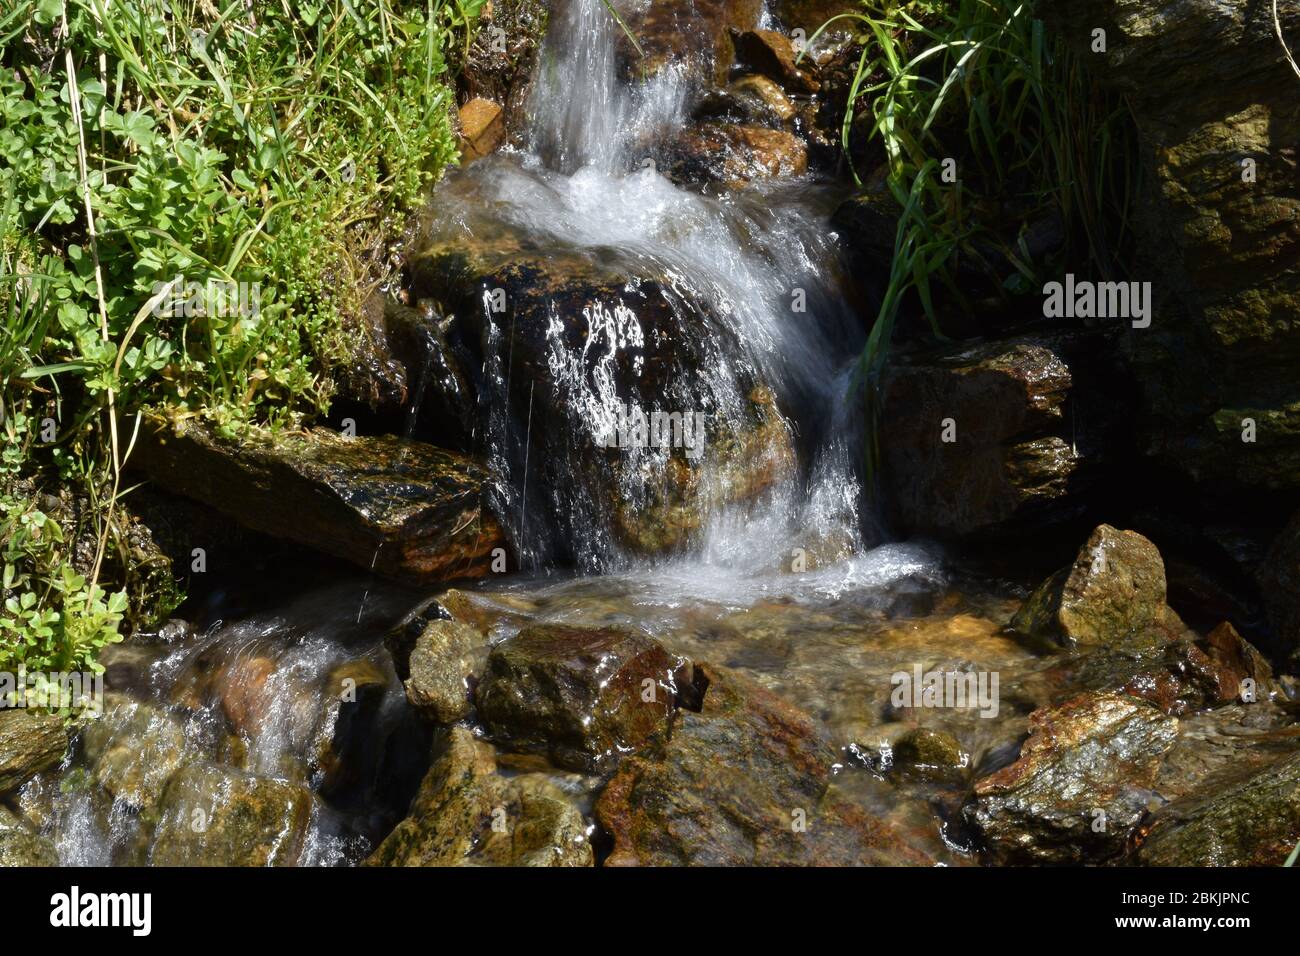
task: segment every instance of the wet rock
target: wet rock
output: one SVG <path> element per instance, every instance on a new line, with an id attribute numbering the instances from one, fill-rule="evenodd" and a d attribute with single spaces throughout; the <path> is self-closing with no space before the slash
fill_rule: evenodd
<path id="1" fill-rule="evenodd" d="M 810 57 L 796 64 L 796 51 L 787 35 L 770 30 L 752 30 L 733 34 L 733 40 L 737 61 L 743 67 L 767 77 L 778 83 L 789 92 L 799 94 L 814 94 L 821 88 L 815 73 L 815 67 Z"/>
<path id="2" fill-rule="evenodd" d="M 607 865 L 897 865 L 929 862 L 899 832 L 845 800 L 831 785 L 831 772 L 839 757 L 816 721 L 742 675 L 708 665 L 699 665 L 706 687 L 701 712 L 679 710 L 670 736 L 641 753 L 624 759 L 596 803 L 596 818 L 614 841 Z"/>
<path id="3" fill-rule="evenodd" d="M 0 709 L 0 798 L 17 789 L 38 773 L 55 765 L 61 760 L 67 748 L 68 741 L 62 718 L 25 709 Z"/>
<path id="4" fill-rule="evenodd" d="M 1068 439 L 1065 404 L 1075 384 L 1070 368 L 1054 348 L 1030 339 L 917 356 L 895 362 L 882 384 L 881 428 L 882 476 L 893 520 L 905 531 L 947 537 L 997 533 L 1067 517 L 1079 511 L 1078 496 L 1088 478 L 1081 457 Z"/>
<path id="5" fill-rule="evenodd" d="M 526 118 L 524 109 L 538 53 L 549 22 L 549 5 L 543 0 L 491 0 L 481 8 L 469 53 L 457 74 L 457 89 L 462 99 L 484 98 L 503 105 L 504 130 L 511 136 L 520 130 Z"/>
<path id="6" fill-rule="evenodd" d="M 59 862 L 57 852 L 52 842 L 40 836 L 6 808 L 0 804 L 0 868 L 15 867 L 48 867 L 57 866 Z"/>
<path id="7" fill-rule="evenodd" d="M 390 436 L 348 438 L 322 428 L 273 438 L 258 436 L 241 443 L 223 439 L 192 421 L 175 432 L 158 422 L 144 428 L 134 458 L 158 484 L 215 507 L 251 529 L 299 543 L 394 578 L 418 583 L 487 573 L 492 549 L 503 545 L 500 528 L 482 504 L 487 472 L 468 458 L 430 446 Z"/>
<path id="8" fill-rule="evenodd" d="M 363 657 L 337 664 L 329 670 L 315 700 L 310 698 L 304 703 L 319 710 L 309 738 L 307 770 L 319 793 L 333 799 L 350 788 L 356 788 L 374 778 L 382 756 L 391 745 L 379 724 L 379 712 L 389 685 L 389 676 L 373 662 Z"/>
<path id="9" fill-rule="evenodd" d="M 689 185 L 719 184 L 727 188 L 741 188 L 756 181 L 800 175 L 807 170 L 807 150 L 804 142 L 786 131 L 754 126 L 704 123 L 683 130 L 662 145 L 657 154 L 658 168 L 674 182 Z"/>
<path id="10" fill-rule="evenodd" d="M 1190 663 L 1206 691 L 1207 698 L 1216 705 L 1242 701 L 1255 702 L 1267 698 L 1275 689 L 1272 669 L 1261 653 L 1238 633 L 1231 623 L 1225 621 L 1213 629 L 1198 646 L 1198 653 Z"/>
<path id="11" fill-rule="evenodd" d="M 268 778 L 212 766 L 190 766 L 173 775 L 161 799 L 159 819 L 150 861 L 154 866 L 290 866 L 298 863 L 312 811 L 312 796 L 309 790 Z"/>
<path id="12" fill-rule="evenodd" d="M 271 704 L 267 683 L 278 668 L 274 658 L 264 655 L 244 655 L 240 654 L 216 674 L 213 683 L 224 714 L 236 733 L 250 736 L 260 727 Z"/>
<path id="13" fill-rule="evenodd" d="M 565 796 L 536 773 L 507 778 L 498 774 L 492 746 L 478 740 L 465 727 L 453 727 L 441 733 L 433 763 L 407 815 L 365 863 L 372 866 L 591 866 L 593 857 L 583 817 Z"/>
<path id="14" fill-rule="evenodd" d="M 727 87 L 727 92 L 750 107 L 750 115 L 765 118 L 772 122 L 783 123 L 790 121 L 795 115 L 795 106 L 777 83 L 765 76 L 750 75 L 742 77 L 736 80 Z"/>
<path id="15" fill-rule="evenodd" d="M 669 69 L 680 70 L 697 85 L 724 85 L 735 55 L 731 34 L 732 29 L 747 30 L 756 24 L 762 4 L 760 0 L 660 0 L 646 5 L 627 19 L 631 31 L 636 36 L 643 55 L 638 55 L 631 42 L 623 34 L 618 37 L 619 56 L 626 78 L 652 77 Z"/>
<path id="16" fill-rule="evenodd" d="M 460 142 L 463 164 L 490 154 L 506 140 L 506 127 L 503 110 L 499 104 L 478 96 L 459 108 Z"/>
<path id="17" fill-rule="evenodd" d="M 1161 807 L 1144 827 L 1140 847 L 1134 857 L 1139 864 L 1155 866 L 1279 866 L 1300 841 L 1300 751 L 1263 769 L 1244 774 L 1234 768 L 1225 774 L 1207 779 L 1198 792 Z"/>
<path id="18" fill-rule="evenodd" d="M 1016 763 L 978 781 L 964 815 L 994 862 L 1002 864 L 1084 863 L 1101 862 L 1121 855 L 1128 835 L 1146 814 L 1161 757 L 1174 742 L 1179 723 L 1147 704 L 1119 694 L 1085 692 L 1054 708 L 1036 710 L 1030 716 L 1030 734 Z"/>
<path id="19" fill-rule="evenodd" d="M 1176 616 L 1166 608 L 1152 630 L 1151 643 L 1100 649 L 1073 657 L 1056 669 L 1060 685 L 1083 689 L 1115 691 L 1147 701 L 1171 716 L 1182 716 L 1205 708 L 1237 703 L 1256 703 L 1268 700 L 1277 691 L 1271 669 L 1260 653 L 1225 622 L 1203 639 L 1178 623 Z"/>
<path id="20" fill-rule="evenodd" d="M 443 316 L 427 298 L 415 308 L 398 303 L 390 304 L 385 314 L 389 338 L 411 382 L 411 397 L 404 411 L 403 429 L 406 435 L 444 447 L 464 452 L 471 452 L 477 414 L 475 393 L 464 367 L 467 356 L 453 348 L 447 339 L 447 330 L 453 319 Z"/>
<path id="21" fill-rule="evenodd" d="M 450 724 L 469 715 L 472 705 L 472 688 L 487 658 L 487 643 L 483 634 L 470 625 L 450 620 L 430 621 L 416 642 L 409 656 L 409 676 L 405 682 L 407 698 L 416 709 L 437 723 Z"/>
<path id="22" fill-rule="evenodd" d="M 143 702 L 118 699 L 106 711 L 104 715 L 88 724 L 81 735 L 83 751 L 95 782 L 115 799 L 136 810 L 150 809 L 155 806 L 167 782 L 185 761 L 187 749 L 183 727 L 175 716 L 159 708 Z"/>
<path id="23" fill-rule="evenodd" d="M 475 695 L 479 715 L 489 735 L 509 749 L 548 754 L 558 766 L 596 772 L 610 768 L 621 756 L 666 733 L 680 688 L 690 684 L 690 665 L 644 634 L 628 629 L 587 629 L 555 625 L 534 625 L 493 648 Z"/>
<path id="24" fill-rule="evenodd" d="M 894 766 L 943 779 L 954 779 L 970 764 L 970 755 L 963 750 L 959 741 L 949 733 L 923 728 L 914 728 L 892 743 L 891 755 Z"/>
<path id="25" fill-rule="evenodd" d="M 1165 638 L 1156 625 L 1170 614 L 1165 604 L 1166 590 L 1163 560 L 1154 544 L 1136 532 L 1121 531 L 1104 524 L 1097 527 L 1080 550 L 1072 566 L 1054 574 L 1031 595 L 1013 619 L 1010 627 L 1024 635 L 1052 640 L 1068 645 L 1127 646 L 1158 644 Z"/>
<path id="26" fill-rule="evenodd" d="M 1209 0 L 1066 0 L 1044 13 L 1081 50 L 1089 50 L 1091 32 L 1078 24 L 1104 26 L 1108 38 L 1106 54 L 1082 54 L 1105 63 L 1094 75 L 1125 92 L 1139 131 L 1144 171 L 1135 217 L 1139 256 L 1131 273 L 1152 282 L 1156 304 L 1151 328 L 1130 331 L 1126 343 L 1143 397 L 1135 415 L 1140 447 L 1176 472 L 1206 487 L 1295 492 L 1300 486 L 1300 392 L 1294 372 L 1300 357 L 1295 317 L 1300 314 L 1300 186 L 1293 147 L 1300 137 L 1295 73 L 1285 57 L 1272 17 L 1275 7 L 1292 46 L 1300 26 L 1300 9 L 1293 3 L 1226 4 Z M 1242 441 L 1245 418 L 1256 422 L 1256 441 Z"/>
<path id="27" fill-rule="evenodd" d="M 594 260 L 589 253 L 550 246 L 544 255 L 508 238 L 472 242 L 438 240 L 407 262 L 412 290 L 417 296 L 438 294 L 456 321 L 449 333 L 455 346 L 475 356 L 465 367 L 484 370 L 478 385 L 481 434 L 497 436 L 506 458 L 499 511 L 522 523 L 525 510 L 536 539 L 570 544 L 578 553 L 558 556 L 594 568 L 615 543 L 647 554 L 680 548 L 700 531 L 702 516 L 721 506 L 749 501 L 791 474 L 796 466 L 792 432 L 754 369 L 733 362 L 735 333 L 685 275 L 653 275 Z M 696 453 L 682 443 L 668 448 L 608 447 L 627 408 L 651 414 L 696 415 Z M 527 509 L 512 490 L 528 488 Z M 547 453 L 541 454 L 537 436 L 545 436 Z M 731 380 L 715 374 L 727 367 Z"/>

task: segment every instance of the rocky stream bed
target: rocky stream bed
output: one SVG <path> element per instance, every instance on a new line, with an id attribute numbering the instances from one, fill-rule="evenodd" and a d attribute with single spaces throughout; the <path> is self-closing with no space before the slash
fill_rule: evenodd
<path id="1" fill-rule="evenodd" d="M 440 184 L 402 249 L 402 286 L 374 304 L 360 361 L 327 426 L 238 443 L 193 422 L 150 421 L 131 461 L 144 485 L 126 501 L 143 543 L 185 570 L 199 547 L 206 562 L 176 620 L 107 649 L 103 715 L 74 725 L 34 712 L 0 710 L 0 863 L 55 865 L 1278 865 L 1300 841 L 1300 432 L 1297 342 L 1300 102 L 1261 8 L 1196 0 L 1061 0 L 1052 27 L 1103 22 L 1114 39 L 1105 74 L 1129 92 L 1149 174 L 1139 243 L 1159 290 L 1152 329 L 1005 321 L 964 342 L 904 343 L 882 386 L 880 474 L 866 480 L 852 369 L 893 244 L 898 210 L 847 183 L 837 140 L 858 41 L 831 29 L 799 60 L 789 37 L 846 8 L 832 0 L 681 0 L 620 4 L 645 53 L 638 57 L 599 0 L 494 0 L 486 22 L 512 39 L 503 51 L 482 29 L 460 83 L 464 165 Z M 701 415 L 698 442 L 610 442 L 631 407 Z M 1245 151 L 1283 169 L 1247 197 L 1212 183 L 1211 169 Z M 1190 59 L 1213 67 L 1175 84 L 1170 69 Z M 1260 423 L 1258 443 L 1239 441 L 1243 415 Z"/>

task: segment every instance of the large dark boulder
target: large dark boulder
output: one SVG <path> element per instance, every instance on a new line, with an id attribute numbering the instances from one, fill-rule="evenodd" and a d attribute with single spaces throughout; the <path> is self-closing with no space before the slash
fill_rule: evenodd
<path id="1" fill-rule="evenodd" d="M 478 370 L 479 435 L 500 459 L 495 505 L 512 531 L 528 521 L 525 538 L 575 548 L 578 563 L 596 569 L 617 546 L 643 554 L 681 549 L 697 534 L 709 513 L 723 505 L 748 502 L 792 473 L 796 465 L 792 432 L 756 369 L 744 360 L 733 329 L 686 276 L 621 263 L 616 249 L 605 255 L 553 245 L 544 250 L 508 236 L 470 241 L 437 237 L 406 263 L 413 295 L 437 297 L 456 320 L 448 331 L 451 346 L 468 357 L 462 367 Z M 675 440 L 667 447 L 610 447 L 624 409 L 694 417 L 694 450 Z"/>
<path id="2" fill-rule="evenodd" d="M 888 370 L 882 385 L 879 441 L 884 497 L 899 531 L 949 537 L 1005 534 L 1079 515 L 1084 506 L 1082 496 L 1092 479 L 1091 447 L 1079 441 L 1067 402 L 1074 398 L 1076 379 L 1059 346 L 1045 341 L 1024 339 L 898 356 Z"/>
<path id="3" fill-rule="evenodd" d="M 300 544 L 388 576 L 415 583 L 484 575 L 489 569 L 493 550 L 505 544 L 499 526 L 483 504 L 487 470 L 465 456 L 389 435 L 350 437 L 320 428 L 273 437 L 258 435 L 239 441 L 225 439 L 194 421 L 174 429 L 159 422 L 145 426 L 133 459 L 162 487 L 211 506 L 250 529 Z"/>
<path id="4" fill-rule="evenodd" d="M 1046 17 L 1095 64 L 1094 76 L 1125 91 L 1140 134 L 1144 172 L 1136 219 L 1140 257 L 1131 270 L 1134 278 L 1152 281 L 1157 305 L 1150 329 L 1127 329 L 1125 343 L 1143 396 L 1137 416 L 1143 448 L 1159 461 L 1202 486 L 1285 492 L 1293 500 L 1300 487 L 1300 313 L 1300 185 L 1295 148 L 1300 138 L 1300 83 L 1278 40 L 1271 3 L 1226 3 L 1215 0 L 1062 0 L 1047 6 Z M 1300 1 L 1283 0 L 1276 4 L 1282 32 L 1294 50 L 1300 46 Z M 1106 30 L 1106 53 L 1091 53 L 1094 29 Z M 1244 419 L 1255 421 L 1256 441 L 1243 442 Z"/>

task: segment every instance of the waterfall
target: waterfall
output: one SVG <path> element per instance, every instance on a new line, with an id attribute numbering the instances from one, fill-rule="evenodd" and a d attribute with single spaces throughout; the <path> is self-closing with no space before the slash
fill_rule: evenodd
<path id="1" fill-rule="evenodd" d="M 482 291 L 486 453 L 499 481 L 492 495 L 526 568 L 542 568 L 565 556 L 585 572 L 606 572 L 643 563 L 614 533 L 608 495 L 593 487 L 583 469 L 617 424 L 626 394 L 637 390 L 655 344 L 674 361 L 686 346 L 663 338 L 693 339 L 690 375 L 677 375 L 654 398 L 668 410 L 705 415 L 712 435 L 735 436 L 747 426 L 755 382 L 771 389 L 800 463 L 764 490 L 760 501 L 731 502 L 721 485 L 736 479 L 707 448 L 695 466 L 701 513 L 685 550 L 693 559 L 736 567 L 767 567 L 813 538 L 820 549 L 831 538 L 840 557 L 860 550 L 859 487 L 846 403 L 847 367 L 859 344 L 856 321 L 841 299 L 839 257 L 828 223 L 833 187 L 806 177 L 727 191 L 689 189 L 670 181 L 653 163 L 654 146 L 688 125 L 697 94 L 681 64 L 668 65 L 646 80 L 625 80 L 620 73 L 619 25 L 600 0 L 573 0 L 554 14 L 529 97 L 524 148 L 499 152 L 453 174 L 434 194 L 430 242 L 473 244 L 505 238 L 545 263 L 574 261 L 617 274 L 624 287 L 580 302 L 549 300 L 544 376 L 519 382 L 515 313 L 496 310 Z M 635 448 L 618 476 L 621 521 L 661 496 L 681 449 Z M 650 329 L 638 294 L 650 286 L 667 301 L 674 323 Z M 533 400 L 550 388 L 569 414 L 562 424 L 536 417 Z M 585 327 L 578 346 L 563 333 L 572 320 Z"/>

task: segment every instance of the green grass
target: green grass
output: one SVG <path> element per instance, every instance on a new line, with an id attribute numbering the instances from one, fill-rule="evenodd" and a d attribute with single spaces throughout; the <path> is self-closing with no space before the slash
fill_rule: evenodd
<path id="1" fill-rule="evenodd" d="M 228 434 L 252 427 L 287 428 L 328 410 L 335 371 L 351 362 L 361 298 L 383 275 L 383 249 L 428 183 L 456 158 L 447 52 L 466 46 L 483 0 L 224 0 L 19 0 L 0 16 L 0 404 L 0 516 L 10 545 L 22 527 L 22 546 L 7 547 L 0 629 L 0 669 L 94 660 L 75 638 L 82 619 L 116 631 L 98 607 L 127 610 L 122 598 L 104 595 L 99 581 L 123 531 L 116 517 L 138 414 L 152 408 L 173 417 L 201 417 Z M 175 315 L 157 307 L 160 291 L 223 288 L 222 282 L 257 290 L 257 310 L 223 309 L 212 297 L 192 297 L 193 309 Z M 90 527 L 62 527 L 39 506 L 41 492 L 69 487 L 90 502 Z M 90 533 L 93 557 L 73 559 L 70 541 Z"/>
<path id="2" fill-rule="evenodd" d="M 1073 271 L 1110 278 L 1119 273 L 1128 238 L 1137 164 L 1131 119 L 1123 102 L 1103 91 L 1061 38 L 1050 35 L 1029 0 L 913 0 L 899 3 L 865 3 L 862 12 L 836 17 L 820 29 L 856 26 L 863 44 L 841 133 L 846 155 L 854 128 L 864 126 L 886 155 L 886 186 L 901 210 L 889 281 L 860 362 L 868 402 L 869 472 L 876 473 L 880 383 L 900 313 L 911 306 L 925 315 L 936 338 L 943 338 L 941 298 L 952 308 L 971 311 L 953 268 L 959 256 L 984 268 L 1007 300 L 1037 295 L 1047 278 L 1057 276 L 1066 262 Z M 1065 231 L 1065 247 L 1049 261 L 1035 261 L 1023 240 L 1028 226 L 1048 213 L 1058 215 Z M 957 160 L 958 182 L 944 182 L 941 173 L 945 159 Z M 999 249 L 995 263 L 979 250 Z"/>

